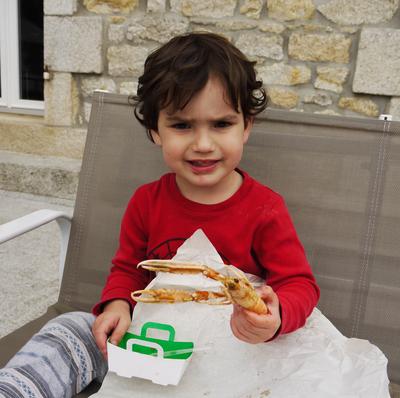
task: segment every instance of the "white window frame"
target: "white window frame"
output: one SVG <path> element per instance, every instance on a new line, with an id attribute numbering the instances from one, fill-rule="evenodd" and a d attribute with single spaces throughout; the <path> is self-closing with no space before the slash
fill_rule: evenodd
<path id="1" fill-rule="evenodd" d="M 18 14 L 18 0 L 0 0 L 0 57 L 1 81 L 0 112 L 22 113 L 29 114 L 37 114 L 42 115 L 44 112 L 44 101 L 26 100 L 20 98 L 20 81 L 19 58 L 19 42 L 18 37 L 19 33 Z"/>

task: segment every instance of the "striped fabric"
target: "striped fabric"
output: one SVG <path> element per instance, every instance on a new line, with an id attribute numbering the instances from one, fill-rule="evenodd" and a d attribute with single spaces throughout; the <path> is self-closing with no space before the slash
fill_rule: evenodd
<path id="1" fill-rule="evenodd" d="M 107 370 L 107 364 L 97 346 L 92 335 L 91 326 L 95 318 L 92 314 L 83 312 L 72 312 L 60 316 L 47 323 L 8 363 L 5 368 L 0 370 L 0 398 L 41 398 L 70 397 L 80 392 L 94 379 L 102 381 Z"/>

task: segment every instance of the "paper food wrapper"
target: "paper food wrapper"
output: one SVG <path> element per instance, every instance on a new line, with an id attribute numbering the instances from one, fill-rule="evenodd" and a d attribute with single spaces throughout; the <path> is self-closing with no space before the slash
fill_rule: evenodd
<path id="1" fill-rule="evenodd" d="M 166 325 L 161 330 L 152 329 L 151 323 L 170 325 L 175 329 L 174 340 L 179 343 L 193 343 L 185 352 L 192 351 L 188 357 L 180 360 L 180 365 L 161 365 L 157 362 L 175 361 L 164 357 L 157 351 L 157 357 L 124 350 L 131 358 L 116 355 L 98 393 L 91 396 L 98 398 L 147 398 L 162 397 L 185 398 L 190 397 L 225 398 L 286 398 L 290 397 L 323 398 L 389 398 L 387 370 L 387 359 L 379 349 L 367 341 L 343 336 L 319 310 L 315 309 L 308 319 L 304 327 L 292 333 L 280 336 L 272 342 L 254 345 L 242 342 L 233 336 L 230 327 L 231 306 L 212 306 L 196 303 L 162 304 L 148 304 L 138 303 L 135 308 L 132 324 L 128 332 L 140 338 L 143 334 L 143 325 L 150 323 L 145 329 L 144 335 L 151 335 L 156 342 L 170 340 L 171 332 Z M 198 231 L 182 245 L 174 259 L 206 264 L 222 272 L 227 271 L 217 252 L 202 231 Z M 210 290 L 219 288 L 219 284 L 200 275 L 183 275 L 159 273 L 151 283 L 154 288 L 163 287 L 205 289 Z M 117 375 L 116 367 L 123 377 Z"/>

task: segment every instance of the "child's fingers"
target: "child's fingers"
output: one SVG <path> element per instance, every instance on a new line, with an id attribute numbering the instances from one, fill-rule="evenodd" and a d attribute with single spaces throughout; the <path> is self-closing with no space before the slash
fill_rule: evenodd
<path id="1" fill-rule="evenodd" d="M 93 326 L 92 332 L 95 339 L 96 343 L 98 346 L 103 355 L 106 357 L 107 355 L 106 343 L 108 336 L 112 329 L 112 325 L 105 320 L 104 317 L 98 318 L 97 318 Z"/>
<path id="2" fill-rule="evenodd" d="M 273 304 L 274 303 L 278 300 L 277 296 L 273 289 L 269 286 L 268 285 L 264 285 L 257 289 L 257 291 L 260 296 L 267 304 L 269 303 Z"/>
<path id="3" fill-rule="evenodd" d="M 231 320 L 231 328 L 234 335 L 241 340 L 246 342 L 253 343 L 265 342 L 272 338 L 280 327 L 281 321 L 279 309 L 279 298 L 270 286 L 264 286 L 257 290 L 261 297 L 266 303 L 269 309 L 269 314 L 258 314 L 247 310 L 234 304 Z"/>
<path id="4" fill-rule="evenodd" d="M 260 342 L 263 341 L 259 334 L 247 328 L 243 325 L 231 319 L 231 328 L 232 332 L 234 335 L 236 337 L 240 340 L 248 343 L 255 344 Z"/>
<path id="5" fill-rule="evenodd" d="M 268 328 L 263 328 L 256 326 L 256 327 L 249 322 L 245 315 L 248 311 L 244 310 L 240 307 L 234 305 L 234 311 L 232 315 L 230 323 L 233 334 L 239 339 L 248 343 L 254 344 L 262 342 L 266 340 L 266 336 L 268 337 L 271 332 Z"/>
<path id="6" fill-rule="evenodd" d="M 130 325 L 130 320 L 124 319 L 125 318 L 120 318 L 120 319 L 112 334 L 110 338 L 110 342 L 115 345 L 117 345 L 120 341 L 128 329 Z"/>
<path id="7" fill-rule="evenodd" d="M 257 291 L 260 296 L 267 305 L 270 313 L 272 314 L 276 314 L 277 310 L 279 313 L 279 299 L 277 295 L 271 287 L 267 285 L 263 285 L 263 286 L 257 289 Z"/>
<path id="8" fill-rule="evenodd" d="M 248 326 L 266 330 L 277 329 L 279 328 L 281 321 L 279 303 L 279 299 L 278 297 L 271 287 L 265 285 L 258 289 L 258 292 L 263 300 L 266 302 L 269 311 L 267 315 L 262 314 L 260 315 L 250 311 L 244 310 L 242 315 L 244 319 L 248 322 Z"/>
<path id="9" fill-rule="evenodd" d="M 260 315 L 256 313 L 247 310 L 239 306 L 234 305 L 234 310 L 232 316 L 240 319 L 241 323 L 246 330 L 250 329 L 251 330 L 255 328 L 260 329 L 270 329 L 269 319 L 272 317 L 269 315 Z"/>

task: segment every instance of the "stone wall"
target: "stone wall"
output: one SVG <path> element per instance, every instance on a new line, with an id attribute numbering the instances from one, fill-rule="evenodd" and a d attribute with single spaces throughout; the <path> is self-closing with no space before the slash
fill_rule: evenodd
<path id="1" fill-rule="evenodd" d="M 51 76 L 45 85 L 45 121 L 48 125 L 84 127 L 89 118 L 91 93 L 95 88 L 120 93 L 133 93 L 145 59 L 149 52 L 175 35 L 191 31 L 211 31 L 225 35 L 257 64 L 258 72 L 268 90 L 270 106 L 305 112 L 367 117 L 376 117 L 382 113 L 391 113 L 400 119 L 400 21 L 399 0 L 160 0 L 45 0 L 45 63 Z"/>

